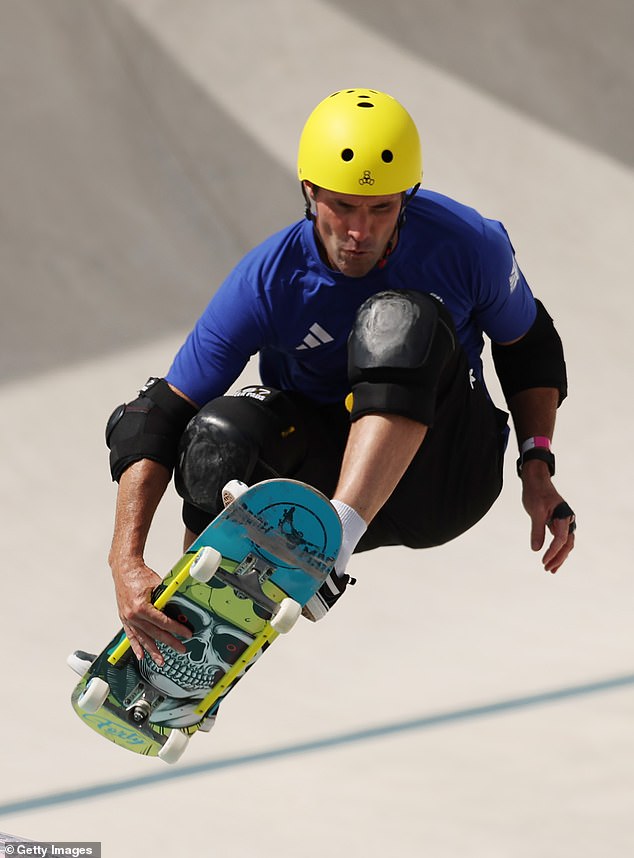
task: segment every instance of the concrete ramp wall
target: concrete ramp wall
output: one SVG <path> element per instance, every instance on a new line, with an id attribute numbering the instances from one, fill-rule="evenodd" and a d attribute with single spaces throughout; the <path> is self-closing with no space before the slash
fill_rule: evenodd
<path id="1" fill-rule="evenodd" d="M 3 97 L 0 220 L 0 296 L 0 382 L 140 344 L 189 326 L 238 256 L 254 243 L 301 213 L 301 200 L 292 177 L 264 153 L 193 81 L 118 3 L 107 0 L 6 0 L 0 7 L 0 62 Z"/>

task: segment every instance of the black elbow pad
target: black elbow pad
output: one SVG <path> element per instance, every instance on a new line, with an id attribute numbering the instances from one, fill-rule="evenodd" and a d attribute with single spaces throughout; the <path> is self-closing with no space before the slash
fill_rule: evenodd
<path id="1" fill-rule="evenodd" d="M 537 315 L 532 326 L 522 339 L 512 345 L 502 345 L 492 342 L 492 355 L 495 368 L 507 403 L 516 394 L 524 390 L 539 387 L 556 388 L 559 392 L 559 406 L 567 395 L 567 375 L 562 342 L 550 316 L 540 301 L 536 299 Z"/>
<path id="2" fill-rule="evenodd" d="M 142 459 L 158 461 L 171 471 L 175 464 L 179 440 L 189 420 L 197 413 L 197 409 L 171 389 L 164 379 L 151 378 L 140 392 L 137 400 L 118 406 L 111 415 L 106 425 L 106 443 L 110 450 L 110 467 L 112 479 L 118 482 L 124 471 L 133 463 Z"/>

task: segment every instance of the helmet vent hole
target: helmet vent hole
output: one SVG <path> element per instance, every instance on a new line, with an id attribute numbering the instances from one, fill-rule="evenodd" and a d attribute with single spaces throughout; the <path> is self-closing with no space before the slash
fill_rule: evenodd
<path id="1" fill-rule="evenodd" d="M 357 106 L 361 108 L 372 108 L 375 106 L 372 102 L 368 101 L 362 101 L 358 102 Z"/>
<path id="2" fill-rule="evenodd" d="M 354 156 L 354 151 L 349 148 L 345 148 L 341 153 L 341 157 L 344 162 L 349 162 L 353 160 Z"/>
<path id="3" fill-rule="evenodd" d="M 381 157 L 383 162 L 387 164 L 391 163 L 392 162 L 394 157 L 392 151 L 387 149 L 382 151 Z"/>

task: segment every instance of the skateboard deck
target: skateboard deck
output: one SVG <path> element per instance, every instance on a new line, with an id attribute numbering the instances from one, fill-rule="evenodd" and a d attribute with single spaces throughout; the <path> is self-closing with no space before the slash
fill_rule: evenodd
<path id="1" fill-rule="evenodd" d="M 190 628 L 193 637 L 185 640 L 186 654 L 180 654 L 163 644 L 157 644 L 166 662 L 160 668 L 147 656 L 139 663 L 121 629 L 93 662 L 72 693 L 72 706 L 83 722 L 109 740 L 136 753 L 176 762 L 193 733 L 210 727 L 221 699 L 231 690 L 247 669 L 280 634 L 288 630 L 331 571 L 340 547 L 342 529 L 336 512 L 323 494 L 300 482 L 273 478 L 248 488 L 214 519 L 171 570 L 153 596 L 153 604 Z"/>

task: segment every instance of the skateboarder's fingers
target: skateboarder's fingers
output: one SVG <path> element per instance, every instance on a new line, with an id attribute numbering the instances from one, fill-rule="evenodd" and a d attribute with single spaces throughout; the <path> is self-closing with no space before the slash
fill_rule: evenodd
<path id="1" fill-rule="evenodd" d="M 180 620 L 185 617 L 180 617 L 176 619 L 157 609 L 153 605 L 147 604 L 142 619 L 148 620 L 152 627 L 158 629 L 161 633 L 156 639 L 165 643 L 177 651 L 183 653 L 186 651 L 181 639 L 188 639 L 192 637 L 192 630 Z"/>
<path id="2" fill-rule="evenodd" d="M 555 533 L 549 547 L 542 560 L 545 569 L 555 574 L 573 549 L 575 540 L 574 531 L 560 533 Z"/>
<path id="3" fill-rule="evenodd" d="M 136 633 L 129 624 L 124 623 L 123 627 L 131 647 L 136 658 L 140 661 L 144 658 L 145 650 Z"/>
<path id="4" fill-rule="evenodd" d="M 573 511 L 566 502 L 562 502 L 555 509 L 547 524 L 553 536 L 551 543 L 543 558 L 544 568 L 554 573 L 558 570 L 574 547 L 576 524 L 576 517 Z"/>
<path id="5" fill-rule="evenodd" d="M 143 650 L 149 654 L 157 664 L 162 664 L 163 659 L 155 642 L 160 642 L 180 653 L 186 653 L 185 644 L 176 635 L 187 638 L 191 637 L 191 631 L 179 623 L 172 620 L 159 611 L 148 606 L 152 610 L 148 610 L 147 616 L 137 617 L 132 632 L 137 644 L 136 649 L 129 632 L 128 637 L 137 657 L 143 657 Z"/>
<path id="6" fill-rule="evenodd" d="M 164 663 L 164 658 L 159 649 L 153 636 L 146 633 L 137 628 L 134 631 L 131 627 L 123 625 L 132 649 L 138 661 L 142 661 L 147 654 L 160 668 Z"/>

